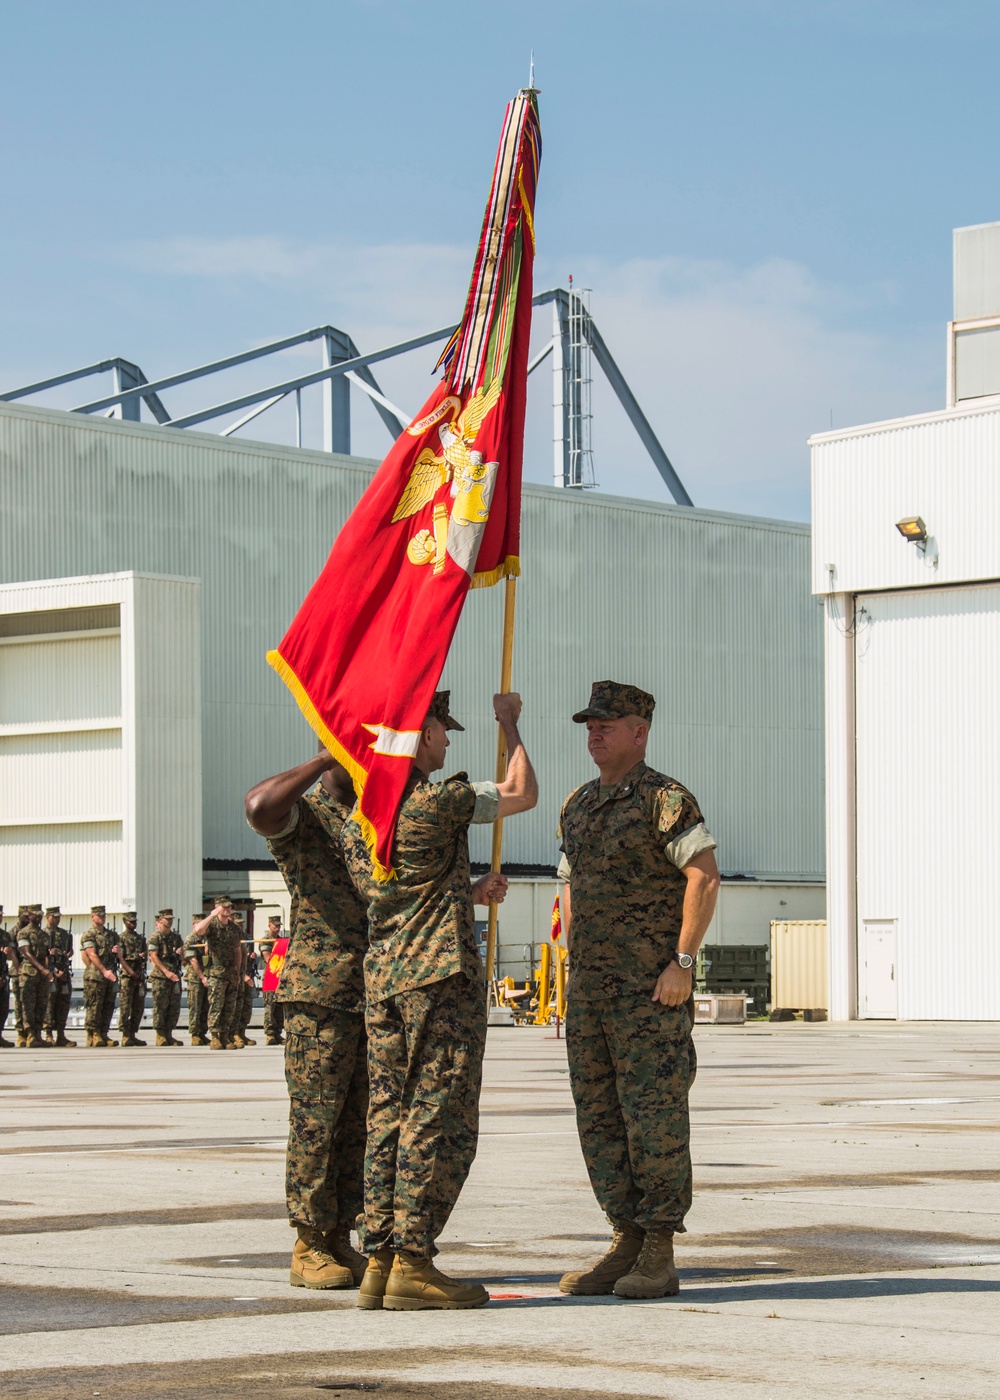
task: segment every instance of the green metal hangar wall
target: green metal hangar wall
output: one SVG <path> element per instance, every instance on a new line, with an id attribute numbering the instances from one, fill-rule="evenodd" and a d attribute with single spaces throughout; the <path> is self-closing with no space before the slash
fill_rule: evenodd
<path id="1" fill-rule="evenodd" d="M 524 733 L 540 775 L 542 798 L 536 811 L 507 824 L 504 858 L 525 880 L 508 903 L 501 942 L 509 954 L 545 934 L 551 900 L 558 808 L 567 792 L 593 775 L 582 730 L 570 720 L 596 678 L 628 679 L 657 695 L 650 761 L 694 789 L 716 836 L 726 881 L 713 941 L 766 942 L 769 919 L 823 916 L 823 731 L 820 615 L 809 589 L 809 532 L 806 526 L 528 484 L 525 490 L 514 682 L 525 698 Z M 203 826 L 203 890 L 249 893 L 269 907 L 285 901 L 264 845 L 243 821 L 242 795 L 259 777 L 300 762 L 315 743 L 289 694 L 265 662 L 321 567 L 334 537 L 376 468 L 369 460 L 10 404 L 0 404 L 3 537 L 0 584 L 135 572 L 200 581 L 200 668 L 179 668 L 161 681 L 164 714 L 194 686 L 200 689 L 202 734 L 200 773 L 171 795 L 174 822 Z M 498 675 L 501 589 L 471 593 L 443 682 L 466 729 L 452 747 L 453 768 L 490 776 L 496 751 L 490 701 Z M 6 799 L 0 812 L 0 901 L 22 901 L 11 857 L 32 840 L 17 799 Z M 0 650 L 8 661 L 3 704 L 16 691 L 18 722 L 0 713 L 0 781 L 24 738 L 24 689 L 10 665 L 19 648 Z M 55 809 L 32 869 L 57 868 L 66 856 Z M 487 833 L 475 833 L 473 859 L 487 860 Z M 145 721 L 156 730 L 155 706 Z"/>

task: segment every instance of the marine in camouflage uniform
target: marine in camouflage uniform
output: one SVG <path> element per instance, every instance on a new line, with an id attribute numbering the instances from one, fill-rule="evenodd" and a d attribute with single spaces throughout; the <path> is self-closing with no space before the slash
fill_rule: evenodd
<path id="1" fill-rule="evenodd" d="M 60 926 L 61 909 L 54 906 L 46 909 L 46 930 L 49 942 L 49 966 L 54 979 L 50 986 L 44 1021 L 44 1030 L 49 1042 L 63 1048 L 76 1048 L 76 1042 L 67 1038 L 65 1032 L 72 1001 L 72 979 L 73 939 L 71 933 Z"/>
<path id="2" fill-rule="evenodd" d="M 448 729 L 462 729 L 448 713 L 449 692 L 435 694 L 398 816 L 392 853 L 394 880 L 376 881 L 363 831 L 353 818 L 345 827 L 344 844 L 351 875 L 368 900 L 370 944 L 365 963 L 370 1092 L 362 1242 L 372 1258 L 359 1301 L 364 1307 L 476 1307 L 489 1300 L 485 1288 L 449 1280 L 434 1268 L 435 1242 L 451 1214 L 474 1159 L 478 1141 L 479 1098 L 486 1033 L 486 1002 L 481 956 L 475 939 L 474 904 L 505 893 L 506 878 L 492 875 L 472 886 L 468 844 L 469 824 L 494 822 L 500 810 L 501 791 L 494 782 L 471 784 L 464 772 L 436 784 L 427 775 L 444 764 Z M 534 806 L 534 777 L 517 733 L 518 696 L 497 697 L 497 714 L 506 729 L 512 767 L 527 783 L 508 811 Z"/>
<path id="3" fill-rule="evenodd" d="M 19 976 L 22 1012 L 27 1048 L 37 1048 L 48 1043 L 43 1038 L 43 1026 L 50 985 L 54 979 L 49 967 L 48 936 L 42 925 L 42 905 L 23 906 L 26 921 L 18 933 Z"/>
<path id="4" fill-rule="evenodd" d="M 237 1048 L 232 1043 L 234 1019 L 239 995 L 241 958 L 239 929 L 233 918 L 232 903 L 228 897 L 221 897 L 211 912 L 193 926 L 191 938 L 204 942 L 211 961 L 208 976 L 208 1018 L 211 1037 L 210 1049 Z"/>
<path id="5" fill-rule="evenodd" d="M 568 883 L 570 971 L 566 1025 L 569 1068 L 581 1145 L 595 1194 L 615 1232 L 612 1249 L 594 1269 L 566 1275 L 560 1285 L 564 1292 L 649 1298 L 678 1291 L 672 1251 L 673 1233 L 682 1231 L 692 1195 L 688 1095 L 695 1073 L 691 964 L 714 909 L 718 880 L 713 841 L 694 796 L 680 784 L 645 765 L 644 753 L 655 700 L 639 688 L 609 681 L 595 683 L 588 707 L 572 717 L 588 726 L 588 747 L 602 774 L 573 792 L 563 805 L 560 822 L 560 877 Z"/>
<path id="6" fill-rule="evenodd" d="M 152 993 L 152 1021 L 157 1046 L 179 1046 L 183 1043 L 172 1035 L 179 1020 L 181 1001 L 181 977 L 184 940 L 173 927 L 173 909 L 163 908 L 156 915 L 154 932 L 149 942 L 149 950 L 152 967 L 150 977 Z"/>
<path id="7" fill-rule="evenodd" d="M 129 912 L 123 915 L 123 928 L 115 951 L 119 961 L 119 1026 L 123 1046 L 132 1047 L 143 1046 L 147 1043 L 139 1039 L 137 1034 L 141 1024 L 145 1003 L 148 949 L 145 935 L 138 930 L 136 913 Z"/>
<path id="8" fill-rule="evenodd" d="M 117 995 L 117 980 L 115 946 L 118 940 L 118 934 L 106 926 L 106 906 L 98 905 L 91 908 L 91 926 L 85 931 L 81 941 L 81 952 L 84 963 L 83 988 L 85 1012 L 86 1045 L 97 1048 L 117 1046 L 118 1042 L 108 1038 Z"/>
<path id="9" fill-rule="evenodd" d="M 291 896 L 290 942 L 276 995 L 286 1028 L 285 1073 L 290 1103 L 285 1185 L 289 1223 L 298 1230 L 289 1277 L 293 1286 L 350 1287 L 364 1276 L 365 1260 L 351 1245 L 351 1231 L 362 1209 L 368 1087 L 364 1019 L 363 963 L 368 941 L 365 905 L 347 872 L 341 840 L 354 795 L 349 776 L 324 750 L 320 757 L 257 785 L 247 796 L 247 817 L 254 829 L 265 836 Z"/>
<path id="10" fill-rule="evenodd" d="M 257 967 L 257 960 L 253 943 L 248 940 L 243 915 L 238 913 L 233 916 L 239 930 L 240 944 L 240 978 L 237 1002 L 233 1025 L 233 1041 L 237 1048 L 245 1048 L 256 1044 L 246 1033 L 252 1019 L 253 1003 L 256 990 L 255 982 Z"/>
<path id="11" fill-rule="evenodd" d="M 27 921 L 24 911 L 25 906 L 20 906 L 17 920 L 8 931 L 6 935 L 6 956 L 10 979 L 10 992 L 13 1003 L 16 1043 L 18 1048 L 24 1048 L 26 1041 L 20 994 L 20 961 L 17 944 L 19 930 Z"/>
<path id="12" fill-rule="evenodd" d="M 3 1034 L 10 1011 L 10 996 L 12 972 L 12 966 L 16 966 L 16 938 L 10 934 L 2 921 L 4 907 L 0 904 L 0 1048 L 14 1048 L 13 1043 L 3 1038 Z"/>
<path id="13" fill-rule="evenodd" d="M 263 1020 L 265 1043 L 272 1046 L 281 1044 L 284 1025 L 284 1017 L 283 1006 L 274 991 L 262 991 L 262 998 L 264 1006 Z M 274 943 L 283 937 L 281 926 L 281 915 L 268 917 L 268 938 L 260 944 L 260 950 L 262 967 L 266 970 L 274 948 Z"/>
<path id="14" fill-rule="evenodd" d="M 192 929 L 184 945 L 185 977 L 188 1002 L 188 1027 L 191 1045 L 208 1047 L 208 971 L 210 967 L 209 954 L 194 931 L 203 916 L 196 914 L 192 916 Z"/>

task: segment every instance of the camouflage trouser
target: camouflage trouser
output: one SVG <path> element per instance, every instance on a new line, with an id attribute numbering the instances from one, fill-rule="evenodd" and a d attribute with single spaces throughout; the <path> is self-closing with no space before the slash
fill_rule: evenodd
<path id="1" fill-rule="evenodd" d="M 486 1002 L 481 987 L 461 973 L 367 1006 L 366 1020 L 369 1043 L 370 1102 L 365 1170 L 365 1214 L 361 1238 L 368 1253 L 385 1246 L 421 1257 L 437 1254 L 434 1242 L 451 1214 L 475 1156 L 478 1138 L 479 1098 L 486 1033 Z"/>
<path id="2" fill-rule="evenodd" d="M 15 1028 L 16 1032 L 19 1037 L 24 1034 L 24 1023 L 21 1000 L 20 979 L 19 974 L 15 973 L 11 979 L 11 991 L 13 1000 Z"/>
<path id="3" fill-rule="evenodd" d="M 137 981 L 123 974 L 120 983 L 119 1010 L 119 1029 L 124 1039 L 134 1038 L 137 1034 L 141 1022 L 145 1004 L 146 988 L 146 981 Z"/>
<path id="4" fill-rule="evenodd" d="M 308 1224 L 324 1232 L 341 1225 L 354 1228 L 361 1211 L 368 1093 L 364 1015 L 294 1001 L 284 1006 L 287 1035 L 284 1058 L 286 1081 L 290 1099 L 289 1136 L 286 1163 L 286 1200 L 290 1225 Z"/>
<path id="5" fill-rule="evenodd" d="M 64 1036 L 72 1000 L 72 981 L 68 978 L 57 979 L 50 984 L 44 1020 L 44 1030 L 54 1031 L 60 1036 Z"/>
<path id="6" fill-rule="evenodd" d="M 2 1038 L 3 1034 L 9 1014 L 10 1006 L 10 983 L 5 977 L 0 983 L 0 1038 Z"/>
<path id="7" fill-rule="evenodd" d="M 275 1040 L 280 1039 L 284 1023 L 284 1005 L 276 1000 L 276 992 L 263 992 L 262 997 L 264 1006 L 263 1025 L 266 1040 Z"/>
<path id="8" fill-rule="evenodd" d="M 104 1038 L 108 1038 L 114 1011 L 118 987 L 116 982 L 109 981 L 102 976 L 98 979 L 89 979 L 84 981 L 83 988 L 85 1012 L 85 1030 Z"/>
<path id="9" fill-rule="evenodd" d="M 42 974 L 27 976 L 22 972 L 20 976 L 20 992 L 24 1034 L 41 1037 L 50 984 Z"/>
<path id="10" fill-rule="evenodd" d="M 252 1017 L 255 988 L 241 980 L 236 1011 L 234 1018 L 234 1030 L 238 1033 L 243 1034 L 249 1026 Z"/>
<path id="11" fill-rule="evenodd" d="M 188 1012 L 188 1030 L 191 1036 L 196 1036 L 203 1039 L 207 1036 L 208 1018 L 208 990 L 199 979 L 187 979 Z"/>
<path id="12" fill-rule="evenodd" d="M 581 1145 L 595 1196 L 613 1225 L 664 1226 L 680 1232 L 692 1197 L 688 1095 L 697 1066 L 687 1007 L 664 1007 L 644 994 L 626 994 L 613 1000 L 580 1001 L 569 997 L 566 1030 L 569 1069 Z"/>
<path id="13" fill-rule="evenodd" d="M 165 977 L 152 979 L 152 1025 L 156 1034 L 171 1038 L 179 1019 L 182 989 L 180 981 L 175 982 Z"/>
<path id="14" fill-rule="evenodd" d="M 208 1011 L 209 1028 L 212 1035 L 226 1041 L 230 1039 L 232 1035 L 240 989 L 236 984 L 221 977 L 210 977 L 208 991 Z"/>

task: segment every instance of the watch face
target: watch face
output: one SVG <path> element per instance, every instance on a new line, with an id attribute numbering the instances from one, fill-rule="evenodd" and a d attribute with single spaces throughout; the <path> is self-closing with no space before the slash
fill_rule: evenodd
<path id="1" fill-rule="evenodd" d="M 678 955 L 677 961 L 682 969 L 689 969 L 695 961 L 691 955 L 682 953 Z"/>

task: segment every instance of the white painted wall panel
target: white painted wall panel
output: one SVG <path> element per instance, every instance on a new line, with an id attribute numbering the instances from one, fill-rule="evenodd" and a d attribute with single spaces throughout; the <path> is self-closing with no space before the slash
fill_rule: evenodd
<path id="1" fill-rule="evenodd" d="M 856 635 L 858 922 L 896 921 L 898 1013 L 901 1019 L 1000 1019 L 1000 916 L 991 879 L 1000 828 L 1000 728 L 996 720 L 996 696 L 1000 687 L 1000 585 L 866 596 Z"/>
<path id="2" fill-rule="evenodd" d="M 110 910 L 121 910 L 122 904 L 121 826 L 115 823 L 76 825 L 0 827 L 0 887 L 3 891 L 5 908 L 14 909 L 21 903 L 59 904 L 65 913 L 83 914 L 95 902 L 106 902 Z"/>
<path id="3" fill-rule="evenodd" d="M 902 588 L 932 588 L 948 583 L 965 583 L 1000 577 L 1000 439 L 1000 406 L 989 408 L 960 408 L 813 437 L 813 517 L 812 588 L 817 595 Z M 895 530 L 895 521 L 914 514 L 922 516 L 932 537 L 931 549 L 924 556 Z M 835 568 L 832 585 L 827 568 Z"/>
<path id="4" fill-rule="evenodd" d="M 4 824 L 46 821 L 87 821 L 96 816 L 120 821 L 122 800 L 121 785 L 121 731 L 110 729 L 56 734 L 0 735 L 0 771 L 3 775 L 4 795 L 0 815 Z"/>
<path id="5" fill-rule="evenodd" d="M 558 808 L 567 791 L 593 775 L 581 733 L 568 718 L 588 696 L 590 681 L 608 676 L 636 681 L 658 695 L 650 760 L 693 787 L 717 836 L 724 869 L 760 875 L 820 877 L 823 870 L 820 615 L 808 597 L 807 527 L 531 486 L 526 490 L 515 680 L 525 695 L 525 736 L 540 769 L 544 797 L 535 812 L 509 822 L 504 841 L 508 860 L 551 865 Z M 318 453 L 0 404 L 0 452 L 5 463 L 9 509 L 26 527 L 14 533 L 0 566 L 7 580 L 36 578 L 58 559 L 69 574 L 127 568 L 201 578 L 205 854 L 222 859 L 266 858 L 266 849 L 244 824 L 242 795 L 259 778 L 302 761 L 315 744 L 284 686 L 265 664 L 324 562 L 333 539 L 367 483 L 373 464 Z M 492 777 L 496 743 L 489 701 L 498 681 L 501 589 L 471 594 L 445 680 L 468 731 L 453 747 L 454 767 Z M 52 545 L 43 556 L 29 546 L 35 523 Z M 485 837 L 478 836 L 475 855 L 485 859 Z M 187 678 L 179 667 L 172 680 L 180 688 Z"/>
<path id="6" fill-rule="evenodd" d="M 117 635 L 92 637 L 82 632 L 79 637 L 23 643 L 5 642 L 0 645 L 0 725 L 26 722 L 115 719 L 121 712 L 120 675 L 120 639 Z"/>

